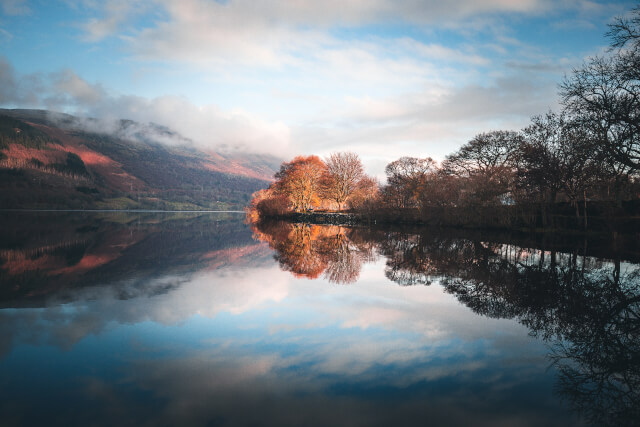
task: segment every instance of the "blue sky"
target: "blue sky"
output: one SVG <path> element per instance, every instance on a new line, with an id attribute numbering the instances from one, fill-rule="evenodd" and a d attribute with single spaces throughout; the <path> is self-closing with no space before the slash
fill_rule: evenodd
<path id="1" fill-rule="evenodd" d="M 521 129 L 531 116 L 557 107 L 557 83 L 587 57 L 606 51 L 606 24 L 638 3 L 633 1 L 465 0 L 446 2 L 432 0 L 308 1 L 189 0 L 175 1 L 81 0 L 77 1 L 0 0 L 0 106 L 45 108 L 106 119 L 124 118 L 167 125 L 209 149 L 238 149 L 281 156 L 349 150 L 359 153 L 371 173 L 379 175 L 386 163 L 402 155 L 429 156 L 440 159 L 480 132 L 495 129 Z"/>

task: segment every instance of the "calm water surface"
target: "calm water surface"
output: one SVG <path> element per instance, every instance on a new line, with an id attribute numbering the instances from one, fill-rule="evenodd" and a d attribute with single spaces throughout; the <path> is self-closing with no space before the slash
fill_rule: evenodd
<path id="1" fill-rule="evenodd" d="M 519 236 L 425 230 L 377 230 L 343 227 L 272 224 L 251 228 L 240 214 L 0 213 L 0 411 L 3 425 L 205 425 L 210 426 L 285 425 L 487 425 L 635 425 L 640 417 L 640 271 L 637 235 L 565 241 L 550 237 L 529 242 Z"/>

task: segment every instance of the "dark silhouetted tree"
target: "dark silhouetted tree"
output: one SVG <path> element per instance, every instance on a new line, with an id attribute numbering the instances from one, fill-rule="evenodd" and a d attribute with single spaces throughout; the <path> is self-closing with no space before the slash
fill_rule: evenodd
<path id="1" fill-rule="evenodd" d="M 412 208 L 419 207 L 420 194 L 427 180 L 428 175 L 436 170 L 436 163 L 430 158 L 401 157 L 401 158 L 388 164 L 385 169 L 387 177 L 387 184 L 383 189 L 383 195 L 387 204 L 395 208 Z"/>

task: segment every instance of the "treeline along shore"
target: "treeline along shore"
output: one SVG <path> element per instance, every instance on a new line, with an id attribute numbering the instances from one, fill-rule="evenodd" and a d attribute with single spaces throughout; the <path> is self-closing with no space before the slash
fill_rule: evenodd
<path id="1" fill-rule="evenodd" d="M 551 207 L 540 205 L 512 206 L 488 206 L 479 208 L 453 207 L 432 208 L 422 211 L 415 209 L 400 210 L 381 208 L 368 211 L 351 210 L 343 212 L 320 211 L 298 212 L 289 212 L 261 217 L 260 221 L 277 219 L 297 223 L 337 225 L 418 225 L 478 229 L 514 230 L 540 232 L 554 232 L 558 231 L 575 232 L 585 232 L 583 217 L 576 218 L 570 203 L 558 203 Z M 610 203 L 589 202 L 588 232 L 605 232 L 640 233 L 640 201 L 623 201 L 621 207 Z"/>
<path id="2" fill-rule="evenodd" d="M 438 163 L 431 158 L 402 157 L 385 166 L 386 182 L 381 184 L 365 173 L 358 155 L 350 152 L 334 153 L 324 159 L 314 155 L 297 157 L 282 164 L 269 188 L 255 192 L 247 210 L 248 219 L 253 222 L 276 218 L 314 222 L 408 223 L 477 228 L 513 228 L 533 230 L 561 230 L 638 232 L 640 223 L 640 6 L 615 20 L 607 33 L 611 47 L 606 54 L 588 59 L 581 67 L 573 70 L 559 86 L 561 109 L 536 116 L 521 130 L 498 130 L 480 133 L 442 161 Z"/>

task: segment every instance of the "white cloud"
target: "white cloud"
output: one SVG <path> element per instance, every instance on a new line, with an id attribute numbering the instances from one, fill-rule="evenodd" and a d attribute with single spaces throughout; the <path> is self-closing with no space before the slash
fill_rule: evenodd
<path id="1" fill-rule="evenodd" d="M 18 15 L 25 15 L 30 13 L 31 9 L 27 5 L 27 0 L 0 0 L 0 6 L 4 14 L 11 16 Z"/>
<path id="2" fill-rule="evenodd" d="M 570 9 L 577 12 L 582 21 L 603 10 L 589 1 L 505 0 L 443 2 L 432 0 L 383 0 L 344 2 L 230 0 L 226 2 L 198 0 L 151 0 L 139 2 L 86 0 L 72 5 L 90 16 L 82 25 L 87 40 L 95 42 L 117 35 L 134 74 L 152 75 L 159 85 L 147 91 L 159 94 L 145 97 L 134 94 L 113 92 L 113 88 L 89 82 L 69 70 L 44 77 L 50 86 L 44 91 L 30 90 L 20 77 L 12 83 L 21 90 L 0 89 L 0 100 L 15 97 L 15 104 L 24 105 L 26 101 L 49 108 L 109 119 L 123 118 L 166 125 L 205 147 L 265 152 L 287 157 L 303 152 L 324 154 L 346 148 L 358 151 L 373 175 L 381 173 L 383 165 L 400 155 L 443 157 L 480 132 L 496 128 L 517 129 L 527 123 L 529 117 L 555 106 L 557 82 L 562 70 L 568 70 L 573 60 L 558 57 L 515 37 L 510 17 L 552 14 Z M 366 28 L 373 24 L 413 26 L 415 33 L 402 31 L 379 34 Z M 456 29 L 461 41 L 447 45 L 433 34 L 440 29 Z M 197 83 L 173 80 L 166 76 L 187 70 Z M 165 78 L 173 83 L 163 94 Z M 473 39 L 480 32 L 484 36 L 479 43 Z M 335 29 L 354 31 L 345 36 Z M 144 70 L 134 69 L 143 63 Z"/>
<path id="3" fill-rule="evenodd" d="M 186 40 L 205 42 L 223 42 L 216 35 L 232 30 L 238 39 L 269 42 L 274 39 L 261 40 L 259 36 L 272 32 L 276 28 L 325 28 L 335 26 L 359 26 L 379 22 L 407 22 L 422 25 L 441 25 L 466 19 L 470 16 L 501 13 L 538 14 L 557 8 L 559 3 L 548 0 L 490 0 L 479 2 L 472 0 L 464 0 L 453 2 L 444 2 L 436 0 L 385 0 L 353 1 L 331 0 L 320 2 L 310 0 L 304 1 L 269 0 L 258 2 L 247 0 L 234 0 L 222 2 L 199 0 L 183 0 L 179 2 L 168 0 L 148 0 L 146 4 L 166 11 L 166 18 L 140 34 L 144 40 L 156 42 L 156 47 L 180 44 Z M 91 19 L 95 24 L 114 33 L 118 30 L 113 21 L 123 22 L 127 14 L 139 13 L 124 5 L 123 0 L 110 0 L 102 3 L 102 17 Z M 151 36 L 161 36 L 156 40 Z M 97 6 L 95 2 L 86 2 Z M 573 2 L 564 2 L 569 5 Z"/>
<path id="4" fill-rule="evenodd" d="M 106 1 L 86 0 L 63 0 L 69 8 L 75 11 L 83 11 L 92 16 L 84 21 L 77 24 L 84 34 L 83 39 L 88 42 L 99 42 L 108 37 L 114 36 L 127 27 L 131 20 L 137 16 L 150 13 L 157 6 L 157 2 L 153 0 L 148 0 L 132 2 L 127 0 L 110 0 Z"/>
<path id="5" fill-rule="evenodd" d="M 99 84 L 89 83 L 69 69 L 45 75 L 19 75 L 5 58 L 0 57 L 0 103 L 9 106 L 19 106 L 23 108 L 43 108 L 95 118 L 99 121 L 87 122 L 86 126 L 91 126 L 90 130 L 107 132 L 116 129 L 115 122 L 121 119 L 134 120 L 142 124 L 153 123 L 169 127 L 201 148 L 220 151 L 241 151 L 282 155 L 288 155 L 292 153 L 288 126 L 283 123 L 265 120 L 242 110 L 226 111 L 214 105 L 197 106 L 184 97 L 168 95 L 150 99 L 141 96 L 113 94 Z M 185 139 L 164 139 L 159 142 L 185 144 Z"/>
<path id="6" fill-rule="evenodd" d="M 196 106 L 185 97 L 169 95 L 151 99 L 135 96 L 122 96 L 107 96 L 94 105 L 88 105 L 83 113 L 103 119 L 114 119 L 125 118 L 144 123 L 151 122 L 166 126 L 192 141 L 200 147 L 214 150 L 233 151 L 237 150 L 260 153 L 280 154 L 289 153 L 289 129 L 284 123 L 270 122 L 242 110 L 226 111 L 214 105 Z"/>
<path id="7" fill-rule="evenodd" d="M 109 36 L 120 35 L 127 43 L 134 57 L 146 60 L 188 62 L 202 66 L 237 64 L 247 66 L 281 67 L 294 63 L 303 55 L 312 54 L 319 49 L 325 50 L 336 41 L 327 35 L 330 28 L 356 28 L 379 23 L 414 25 L 422 31 L 440 27 L 454 27 L 467 30 L 493 29 L 495 22 L 486 17 L 499 14 L 539 14 L 560 8 L 575 7 L 571 2 L 559 3 L 546 0 L 503 0 L 442 2 L 434 0 L 409 0 L 401 1 L 383 0 L 346 2 L 338 0 L 320 2 L 275 0 L 256 2 L 248 0 L 233 0 L 226 2 L 199 0 L 185 0 L 178 2 L 167 0 L 152 0 L 136 3 L 136 7 L 122 0 L 109 0 L 99 5 L 94 3 L 95 16 L 82 24 L 88 40 L 97 41 Z M 416 46 L 417 52 L 446 59 L 456 59 L 459 53 L 438 45 Z M 125 25 L 134 18 L 152 10 L 159 10 L 151 23 L 147 22 L 142 30 Z M 487 59 L 471 54 L 466 60 L 484 64 Z"/>
<path id="8" fill-rule="evenodd" d="M 300 58 L 309 56 L 319 58 L 337 52 L 350 53 L 351 43 L 343 43 L 328 35 L 327 30 L 334 27 L 357 27 L 380 22 L 403 22 L 416 25 L 438 27 L 445 22 L 461 20 L 476 14 L 505 12 L 530 13 L 547 10 L 551 5 L 544 1 L 492 1 L 482 2 L 466 1 L 453 3 L 430 1 L 416 1 L 394 2 L 387 0 L 364 2 L 295 2 L 277 1 L 253 2 L 244 0 L 221 3 L 198 0 L 187 0 L 180 2 L 160 1 L 167 13 L 166 19 L 157 21 L 152 25 L 127 35 L 126 39 L 134 57 L 146 60 L 188 62 L 201 66 L 232 65 L 279 67 L 298 64 Z M 435 44 L 424 44 L 405 38 L 393 49 L 431 58 L 487 64 L 487 60 L 474 53 L 463 53 Z M 332 65 L 330 60 L 325 65 Z"/>
<path id="9" fill-rule="evenodd" d="M 53 90 L 56 95 L 63 96 L 73 104 L 81 106 L 94 106 L 100 103 L 107 95 L 106 91 L 98 84 L 91 84 L 70 70 L 68 69 L 60 72 L 54 73 L 52 75 Z"/>
<path id="10" fill-rule="evenodd" d="M 5 105 L 10 105 L 29 106 L 37 103 L 39 99 L 39 93 L 42 88 L 42 83 L 39 75 L 19 75 L 15 70 L 12 64 L 4 57 L 0 56 L 0 104 Z"/>
<path id="11" fill-rule="evenodd" d="M 519 130 L 527 124 L 531 116 L 557 107 L 555 82 L 536 82 L 535 77 L 521 71 L 519 76 L 499 78 L 485 86 L 475 84 L 458 87 L 434 86 L 418 91 L 391 96 L 386 98 L 354 97 L 347 98 L 343 107 L 321 121 L 293 127 L 292 136 L 293 141 L 305 141 L 304 151 L 325 155 L 331 152 L 348 149 L 360 154 L 369 172 L 381 178 L 384 166 L 401 155 L 428 156 L 440 160 L 478 133 L 496 129 Z"/>

